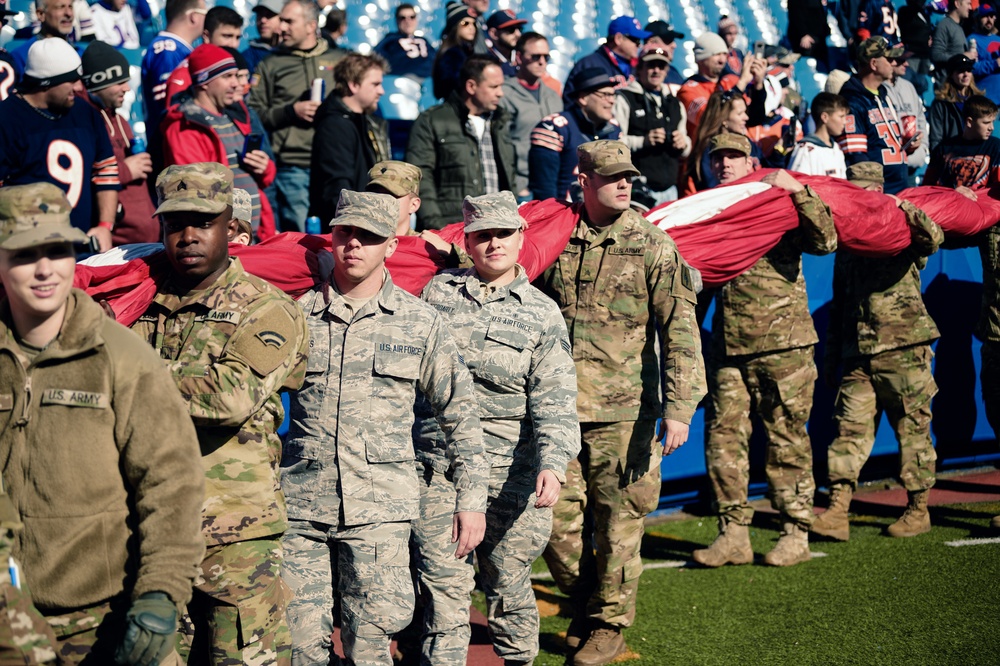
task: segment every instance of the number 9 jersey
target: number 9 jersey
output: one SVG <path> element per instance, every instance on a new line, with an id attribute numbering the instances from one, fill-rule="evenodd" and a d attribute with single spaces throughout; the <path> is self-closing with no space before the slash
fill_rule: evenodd
<path id="1" fill-rule="evenodd" d="M 0 104 L 0 186 L 50 182 L 64 190 L 72 207 L 71 220 L 74 226 L 86 232 L 99 221 L 92 214 L 94 193 L 103 190 L 119 190 L 118 166 L 108 135 L 108 131 L 100 114 L 83 100 L 78 100 L 62 115 L 47 110 L 34 108 L 18 95 L 12 94 Z"/>

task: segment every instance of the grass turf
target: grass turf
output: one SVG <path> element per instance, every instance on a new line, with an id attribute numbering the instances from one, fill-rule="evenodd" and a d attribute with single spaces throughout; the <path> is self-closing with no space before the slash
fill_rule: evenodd
<path id="1" fill-rule="evenodd" d="M 622 662 L 638 665 L 787 664 L 1000 664 L 1000 543 L 951 548 L 945 541 L 998 535 L 987 530 L 990 518 L 1000 512 L 1000 502 L 932 507 L 933 531 L 911 539 L 891 539 L 882 533 L 901 510 L 868 504 L 865 515 L 852 514 L 851 540 L 846 543 L 812 540 L 813 560 L 784 570 L 761 565 L 763 555 L 774 546 L 780 527 L 771 516 L 758 513 L 750 532 L 758 563 L 710 570 L 691 565 L 680 568 L 647 568 L 640 581 L 635 624 L 625 634 L 629 647 L 639 657 Z M 714 518 L 692 518 L 667 522 L 647 529 L 642 552 L 645 564 L 690 559 L 690 552 L 711 542 L 717 532 Z M 565 662 L 560 633 L 567 629 L 570 609 L 555 588 L 538 592 L 540 604 L 561 604 L 562 615 L 541 618 L 541 650 L 536 666 L 562 666 Z M 535 570 L 548 574 L 540 560 Z"/>

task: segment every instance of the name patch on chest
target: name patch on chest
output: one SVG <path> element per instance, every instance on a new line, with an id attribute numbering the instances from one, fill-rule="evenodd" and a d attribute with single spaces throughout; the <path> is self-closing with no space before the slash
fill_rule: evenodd
<path id="1" fill-rule="evenodd" d="M 387 343 L 377 343 L 377 350 L 381 352 L 418 356 L 423 354 L 424 349 L 421 347 L 403 344 Z"/>
<path id="2" fill-rule="evenodd" d="M 227 311 L 211 310 L 205 317 L 206 320 L 211 321 L 217 321 L 237 324 L 240 319 L 240 313 L 233 311 Z"/>
<path id="3" fill-rule="evenodd" d="M 41 405 L 58 405 L 70 407 L 78 407 L 100 409 L 106 409 L 109 405 L 108 396 L 103 393 L 81 391 L 70 389 L 53 388 L 45 390 L 42 394 Z"/>
<path id="4" fill-rule="evenodd" d="M 514 327 L 527 332 L 533 331 L 532 326 L 513 319 L 500 316 L 491 316 L 491 322 L 501 324 L 501 325 Z"/>
<path id="5" fill-rule="evenodd" d="M 613 246 L 608 249 L 608 253 L 612 255 L 617 255 L 638 256 L 643 255 L 645 249 L 642 247 L 621 247 Z"/>

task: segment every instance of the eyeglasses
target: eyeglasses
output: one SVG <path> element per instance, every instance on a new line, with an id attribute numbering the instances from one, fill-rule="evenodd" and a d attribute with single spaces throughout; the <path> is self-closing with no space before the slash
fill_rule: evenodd
<path id="1" fill-rule="evenodd" d="M 406 20 L 416 20 L 416 17 L 417 18 L 415 14 L 411 15 L 401 15 L 397 17 L 397 20 L 401 21 Z"/>
<path id="2" fill-rule="evenodd" d="M 461 27 L 466 27 L 472 25 L 476 24 L 475 23 L 474 19 L 472 19 L 466 18 L 461 20 L 458 25 Z"/>
<path id="3" fill-rule="evenodd" d="M 551 59 L 550 53 L 540 53 L 536 54 L 524 55 L 523 57 L 525 61 L 531 63 L 538 62 L 543 60 L 547 62 Z"/>
<path id="4" fill-rule="evenodd" d="M 616 93 L 612 92 L 596 90 L 590 94 L 600 99 L 605 101 L 614 99 Z"/>
<path id="5" fill-rule="evenodd" d="M 626 34 L 626 38 L 637 46 L 641 44 L 641 40 L 639 38 L 628 36 Z"/>
<path id="6" fill-rule="evenodd" d="M 655 60 L 651 61 L 643 61 L 643 66 L 648 69 L 667 69 L 668 66 L 667 63 L 661 60 Z"/>

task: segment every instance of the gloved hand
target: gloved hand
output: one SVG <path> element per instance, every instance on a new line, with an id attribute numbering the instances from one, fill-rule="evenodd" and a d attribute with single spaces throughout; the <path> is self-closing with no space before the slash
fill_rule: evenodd
<path id="1" fill-rule="evenodd" d="M 125 666 L 157 666 L 174 647 L 177 624 L 177 613 L 176 606 L 165 593 L 159 592 L 145 593 L 133 603 L 126 616 L 127 624 L 123 640 L 116 651 L 115 658 L 116 663 Z"/>

